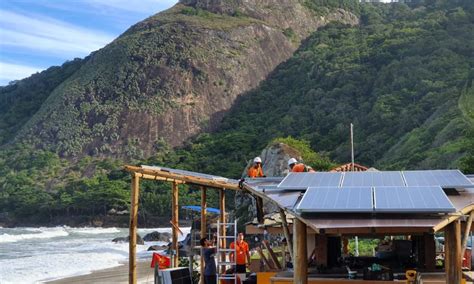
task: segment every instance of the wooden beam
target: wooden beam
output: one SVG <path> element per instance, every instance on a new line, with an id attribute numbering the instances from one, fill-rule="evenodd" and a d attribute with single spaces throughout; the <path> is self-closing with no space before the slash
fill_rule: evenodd
<path id="1" fill-rule="evenodd" d="M 130 222 L 129 229 L 129 284 L 137 284 L 136 263 L 136 250 L 137 234 L 138 212 L 139 183 L 139 177 L 132 173 L 131 194 Z"/>
<path id="2" fill-rule="evenodd" d="M 173 267 L 178 267 L 179 248 L 178 239 L 178 230 L 179 224 L 178 217 L 179 219 L 178 213 L 179 215 L 178 198 L 178 184 L 174 182 L 172 184 L 172 221 L 170 221 L 174 224 L 172 227 L 172 247 L 175 252 L 175 253 L 172 264 Z"/>
<path id="3" fill-rule="evenodd" d="M 226 223 L 225 198 L 225 190 L 220 188 L 219 193 L 219 203 L 220 213 L 219 217 L 220 223 Z M 221 240 L 220 247 L 224 249 L 227 247 L 226 240 L 225 235 L 226 237 L 226 227 L 225 225 L 221 225 L 220 232 L 221 230 L 221 237 L 223 237 Z M 226 262 L 226 255 L 224 251 L 219 257 L 220 257 L 222 262 Z M 223 265 L 219 268 L 221 271 L 221 273 L 225 273 L 226 267 L 227 266 Z M 236 241 L 235 239 L 234 242 Z M 236 257 L 238 256 L 233 256 Z"/>
<path id="4" fill-rule="evenodd" d="M 462 274 L 461 243 L 461 228 L 459 220 L 458 221 L 452 222 L 445 227 L 445 261 L 446 279 L 446 283 L 455 284 L 461 283 Z"/>
<path id="5" fill-rule="evenodd" d="M 474 211 L 471 211 L 467 222 L 465 231 L 462 242 L 462 246 L 461 257 L 463 257 L 465 253 L 467 247 L 467 243 L 471 229 L 472 222 L 474 217 Z"/>
<path id="6" fill-rule="evenodd" d="M 275 268 L 271 262 L 269 262 L 269 261 L 264 254 L 261 248 L 259 247 L 256 248 L 256 249 L 260 257 L 264 262 L 266 266 L 270 270 L 274 270 L 274 268 Z"/>
<path id="7" fill-rule="evenodd" d="M 293 221 L 293 225 L 294 233 L 293 231 L 294 243 L 294 257 L 293 261 L 294 271 L 294 279 L 293 283 L 298 284 L 308 284 L 307 269 L 307 263 L 308 259 L 307 254 L 307 231 L 306 224 L 296 218 Z"/>
<path id="8" fill-rule="evenodd" d="M 282 226 L 284 234 L 285 237 L 287 241 L 287 245 L 288 249 L 291 259 L 293 259 L 293 249 L 291 237 L 289 230 L 288 225 L 286 218 L 286 215 L 283 209 L 280 209 L 280 217 L 282 221 Z"/>
<path id="9" fill-rule="evenodd" d="M 206 216 L 207 204 L 206 187 L 202 186 L 201 187 L 201 218 L 200 235 L 201 239 L 207 236 L 206 233 L 206 221 L 207 223 Z M 204 283 L 204 269 L 205 265 L 204 261 L 203 248 L 201 247 L 200 268 L 200 283 Z"/>
<path id="10" fill-rule="evenodd" d="M 263 242 L 262 242 L 264 246 L 267 250 L 269 253 L 271 259 L 277 269 L 281 270 L 281 266 L 276 255 L 273 250 L 270 246 L 268 240 L 263 240 Z"/>
<path id="11" fill-rule="evenodd" d="M 159 177 L 166 178 L 173 181 L 179 181 L 194 184 L 210 187 L 221 189 L 241 190 L 237 183 L 228 182 L 227 179 L 215 179 L 203 178 L 181 174 L 173 173 L 168 171 L 162 170 L 156 170 L 139 167 L 126 165 L 124 168 L 124 170 L 135 173 L 144 174 L 144 178 L 146 177 L 151 179 L 155 179 L 155 177 Z"/>

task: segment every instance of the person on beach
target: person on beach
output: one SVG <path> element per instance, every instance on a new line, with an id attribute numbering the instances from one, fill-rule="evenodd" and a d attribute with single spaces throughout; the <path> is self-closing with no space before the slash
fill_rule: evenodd
<path id="1" fill-rule="evenodd" d="M 204 257 L 205 266 L 204 269 L 204 283 L 207 284 L 216 284 L 216 266 L 214 256 L 216 252 L 216 248 L 212 246 L 212 242 L 210 241 L 206 238 L 201 238 L 200 243 L 202 248 L 202 257 Z"/>
<path id="2" fill-rule="evenodd" d="M 234 257 L 234 253 L 230 253 L 230 258 L 233 262 L 235 256 L 236 263 L 236 273 L 246 273 L 246 268 L 249 266 L 250 262 L 250 256 L 248 243 L 244 241 L 244 234 L 239 232 L 238 236 L 237 241 L 230 244 L 230 249 L 235 249 L 236 251 L 236 257 L 235 255 Z"/>

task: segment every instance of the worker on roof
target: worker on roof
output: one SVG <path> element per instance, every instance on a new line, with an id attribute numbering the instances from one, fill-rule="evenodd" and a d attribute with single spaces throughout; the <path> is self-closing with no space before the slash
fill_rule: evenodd
<path id="1" fill-rule="evenodd" d="M 247 173 L 248 177 L 253 178 L 258 178 L 265 177 L 262 167 L 262 161 L 260 157 L 255 157 L 253 161 L 253 163 L 251 167 L 249 168 Z"/>
<path id="2" fill-rule="evenodd" d="M 298 163 L 298 161 L 294 158 L 292 158 L 288 160 L 288 165 L 290 169 L 290 172 L 315 172 L 311 167 L 302 163 Z"/>

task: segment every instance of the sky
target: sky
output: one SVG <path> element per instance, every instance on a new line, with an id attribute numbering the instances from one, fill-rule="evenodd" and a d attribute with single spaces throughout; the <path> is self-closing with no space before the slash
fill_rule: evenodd
<path id="1" fill-rule="evenodd" d="M 169 8 L 175 4 L 178 0 L 0 0 L 0 86 L 6 85 L 11 81 L 21 79 L 52 66 L 62 65 L 65 61 L 77 58 L 83 58 L 92 52 L 101 48 L 117 37 L 132 25 L 158 12 Z"/>

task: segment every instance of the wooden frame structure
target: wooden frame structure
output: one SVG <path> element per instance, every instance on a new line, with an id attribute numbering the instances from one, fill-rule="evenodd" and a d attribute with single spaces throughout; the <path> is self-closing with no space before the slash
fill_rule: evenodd
<path id="1" fill-rule="evenodd" d="M 317 220 L 307 219 L 278 203 L 262 191 L 257 190 L 255 186 L 243 182 L 243 189 L 255 197 L 274 204 L 279 208 L 282 221 L 283 231 L 290 247 L 289 251 L 294 261 L 294 283 L 307 283 L 308 279 L 307 268 L 307 244 L 306 240 L 308 232 L 314 232 L 324 238 L 329 234 L 363 235 L 384 234 L 392 235 L 412 233 L 421 234 L 425 240 L 431 240 L 433 233 L 444 230 L 445 234 L 446 258 L 445 270 L 446 270 L 447 283 L 460 283 L 461 276 L 461 253 L 465 248 L 467 239 L 461 240 L 461 221 L 469 214 L 468 222 L 466 226 L 465 235 L 470 231 L 472 222 L 474 218 L 474 193 L 467 202 L 461 197 L 452 201 L 457 209 L 457 213 L 441 216 L 432 223 L 428 222 L 423 224 L 424 219 L 414 220 L 415 224 L 391 226 L 389 222 L 384 226 L 370 226 L 366 224 L 354 225 L 346 227 L 323 227 Z M 241 190 L 237 181 L 223 178 L 177 170 L 155 167 L 149 167 L 125 166 L 125 170 L 132 174 L 132 186 L 130 220 L 129 271 L 129 283 L 136 283 L 136 238 L 138 211 L 139 183 L 141 178 L 151 180 L 163 181 L 172 183 L 173 202 L 173 214 L 172 218 L 173 230 L 173 248 L 177 249 L 178 217 L 178 184 L 189 184 L 198 185 L 201 190 L 201 207 L 206 209 L 206 188 L 219 189 L 220 218 L 221 222 L 225 222 L 225 190 Z M 293 233 L 293 241 L 291 247 L 290 231 L 286 219 L 287 212 L 294 216 L 292 229 Z M 205 227 L 206 221 L 205 210 L 201 210 L 201 233 L 205 235 Z M 429 241 L 425 243 L 425 248 L 430 248 L 434 245 Z M 201 276 L 203 271 L 203 265 L 201 265 Z M 424 226 L 417 226 L 418 222 Z M 174 263 L 177 264 L 177 257 Z"/>
<path id="2" fill-rule="evenodd" d="M 169 169 L 157 167 L 140 167 L 127 165 L 123 168 L 130 173 L 132 177 L 131 188 L 131 200 L 129 233 L 130 237 L 129 248 L 129 284 L 137 284 L 136 263 L 136 244 L 137 238 L 138 216 L 140 181 L 142 179 L 169 182 L 172 184 L 172 246 L 176 253 L 172 263 L 175 268 L 178 264 L 178 239 L 179 223 L 178 225 L 179 184 L 190 184 L 199 186 L 201 193 L 201 226 L 200 230 L 202 235 L 205 235 L 206 229 L 206 217 L 207 199 L 206 201 L 207 188 L 219 189 L 220 195 L 220 220 L 225 222 L 225 190 L 241 190 L 235 181 L 229 181 L 224 178 L 216 177 L 216 179 L 211 179 L 203 176 L 188 174 L 182 171 L 173 171 Z M 203 275 L 204 264 L 202 265 L 203 258 L 201 258 L 201 275 Z"/>
<path id="3" fill-rule="evenodd" d="M 445 240 L 446 254 L 445 265 L 446 279 L 447 283 L 461 283 L 462 273 L 462 263 L 463 254 L 460 254 L 466 249 L 467 237 L 471 229 L 471 225 L 474 218 L 474 197 L 471 197 L 471 203 L 461 204 L 456 203 L 458 211 L 454 213 L 439 218 L 437 223 L 431 227 L 425 228 L 418 228 L 413 226 L 401 227 L 393 227 L 389 226 L 382 228 L 373 228 L 360 226 L 356 228 L 324 229 L 318 227 L 309 219 L 304 218 L 287 208 L 282 207 L 278 202 L 266 195 L 264 191 L 255 190 L 252 186 L 245 183 L 243 185 L 245 190 L 267 202 L 274 204 L 281 210 L 282 220 L 286 221 L 285 212 L 292 214 L 295 217 L 293 223 L 293 244 L 294 274 L 293 283 L 299 283 L 306 284 L 308 280 L 307 265 L 307 246 L 306 237 L 308 230 L 314 230 L 318 235 L 325 236 L 329 233 L 334 234 L 362 235 L 385 234 L 391 235 L 398 234 L 422 233 L 425 239 L 439 231 L 444 231 L 446 235 Z M 461 241 L 461 221 L 467 214 L 469 216 L 464 234 L 465 238 Z M 288 229 L 288 225 L 282 222 L 283 229 L 285 236 Z M 425 243 L 426 248 L 434 247 L 430 242 Z M 428 262 L 427 267 L 434 266 L 434 258 L 432 262 Z"/>

